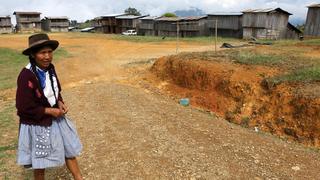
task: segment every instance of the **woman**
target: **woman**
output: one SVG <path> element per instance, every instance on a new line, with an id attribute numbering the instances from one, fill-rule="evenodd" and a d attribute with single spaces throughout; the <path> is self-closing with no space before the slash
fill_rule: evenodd
<path id="1" fill-rule="evenodd" d="M 29 47 L 22 53 L 29 57 L 29 63 L 20 73 L 17 82 L 16 103 L 17 113 L 20 119 L 18 150 L 17 161 L 19 165 L 34 169 L 34 175 L 35 179 L 44 179 L 45 175 L 45 168 L 60 166 L 65 163 L 75 179 L 78 180 L 82 179 L 76 158 L 81 152 L 82 146 L 76 131 L 73 125 L 65 116 L 68 110 L 64 102 L 60 93 L 61 89 L 59 81 L 54 67 L 51 63 L 53 59 L 53 51 L 58 47 L 59 42 L 55 40 L 50 40 L 47 34 L 36 34 L 29 37 Z"/>

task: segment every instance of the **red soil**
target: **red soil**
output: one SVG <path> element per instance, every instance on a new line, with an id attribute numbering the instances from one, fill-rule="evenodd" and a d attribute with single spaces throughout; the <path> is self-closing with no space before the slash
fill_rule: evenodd
<path id="1" fill-rule="evenodd" d="M 307 96 L 297 90 L 303 85 L 285 83 L 275 86 L 268 85 L 264 79 L 278 74 L 279 70 L 270 67 L 247 65 L 241 65 L 230 62 L 217 59 L 216 61 L 206 61 L 194 59 L 182 59 L 178 56 L 171 56 L 158 59 L 152 67 L 150 71 L 163 81 L 166 81 L 164 89 L 171 94 L 183 98 L 190 98 L 191 105 L 203 108 L 211 111 L 231 122 L 247 127 L 256 127 L 261 130 L 273 133 L 290 139 L 294 139 L 305 144 L 320 146 L 320 97 Z"/>

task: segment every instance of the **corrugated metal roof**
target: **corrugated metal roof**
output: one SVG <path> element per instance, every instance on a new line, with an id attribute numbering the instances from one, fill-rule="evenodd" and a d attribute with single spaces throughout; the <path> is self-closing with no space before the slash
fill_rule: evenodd
<path id="1" fill-rule="evenodd" d="M 158 21 L 174 21 L 172 22 L 181 21 L 192 21 L 199 20 L 205 18 L 207 18 L 207 16 L 192 16 L 188 17 L 161 17 L 155 20 Z"/>
<path id="2" fill-rule="evenodd" d="M 145 17 L 148 15 L 139 16 L 130 15 L 126 16 L 121 16 L 115 18 L 117 19 L 136 19 Z"/>
<path id="3" fill-rule="evenodd" d="M 38 12 L 24 12 L 20 11 L 16 11 L 12 14 L 16 15 L 17 14 L 35 14 L 39 15 L 42 13 Z"/>
<path id="4" fill-rule="evenodd" d="M 182 17 L 181 20 L 189 21 L 192 20 L 190 21 L 195 20 L 199 20 L 205 18 L 207 18 L 207 16 L 190 16 L 188 17 Z"/>
<path id="5" fill-rule="evenodd" d="M 149 16 L 145 17 L 139 19 L 141 20 L 155 20 L 161 17 L 162 16 Z"/>
<path id="6" fill-rule="evenodd" d="M 0 18 L 10 18 L 10 16 L 8 15 L 6 16 L 0 16 Z"/>
<path id="7" fill-rule="evenodd" d="M 306 7 L 310 8 L 320 8 L 320 4 L 313 4 Z"/>
<path id="8" fill-rule="evenodd" d="M 215 12 L 217 13 L 211 13 L 207 15 L 209 16 L 240 16 L 244 14 L 240 12 Z"/>
<path id="9" fill-rule="evenodd" d="M 276 11 L 291 15 L 292 15 L 292 14 L 288 12 L 283 10 L 284 9 L 278 8 L 268 8 L 264 9 L 249 9 L 241 12 L 246 13 L 268 13 L 274 11 Z"/>
<path id="10" fill-rule="evenodd" d="M 107 17 L 113 17 L 124 16 L 128 14 L 120 13 L 122 14 L 111 14 L 99 16 L 100 17 L 102 18 Z"/>
<path id="11" fill-rule="evenodd" d="M 160 21 L 174 21 L 172 22 L 178 21 L 182 19 L 181 17 L 161 17 L 155 20 Z"/>
<path id="12" fill-rule="evenodd" d="M 62 16 L 58 17 L 59 16 L 55 17 L 44 17 L 47 19 L 70 19 L 66 16 Z"/>

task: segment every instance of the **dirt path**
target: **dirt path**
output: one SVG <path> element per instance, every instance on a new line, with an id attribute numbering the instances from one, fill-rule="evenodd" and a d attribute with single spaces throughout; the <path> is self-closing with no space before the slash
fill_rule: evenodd
<path id="1" fill-rule="evenodd" d="M 267 134 L 259 133 L 231 124 L 210 114 L 188 107 L 183 107 L 171 99 L 139 87 L 133 87 L 122 81 L 132 75 L 125 67 L 126 63 L 137 62 L 175 53 L 175 42 L 151 43 L 133 43 L 111 40 L 100 35 L 87 37 L 71 34 L 52 34 L 53 39 L 57 39 L 61 42 L 61 46 L 71 53 L 71 57 L 57 63 L 56 66 L 64 88 L 63 96 L 70 108 L 69 115 L 76 124 L 85 149 L 79 160 L 85 179 L 316 179 L 319 174 L 320 159 L 319 152 L 296 144 L 283 141 Z M 206 50 L 211 47 L 192 44 L 182 44 L 181 48 L 185 51 L 197 51 Z M 69 175 L 58 168 L 49 176 L 57 180 L 56 174 L 62 179 L 68 179 Z M 22 47 L 25 37 L 21 36 L 12 46 L 17 48 Z"/>
<path id="2" fill-rule="evenodd" d="M 147 179 L 233 179 L 237 178 L 244 179 L 278 179 L 315 179 L 319 174 L 320 157 L 319 153 L 295 144 L 285 142 L 269 135 L 259 133 L 236 126 L 214 116 L 189 107 L 185 108 L 168 98 L 137 88 L 115 83 L 96 83 L 74 88 L 67 90 L 64 94 L 66 101 L 70 103 L 70 115 L 75 121 L 84 145 L 84 152 L 79 160 L 86 179 L 134 179 L 138 178 Z"/>

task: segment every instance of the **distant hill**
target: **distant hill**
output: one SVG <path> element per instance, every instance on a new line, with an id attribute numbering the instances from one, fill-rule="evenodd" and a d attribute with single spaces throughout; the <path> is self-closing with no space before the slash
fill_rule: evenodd
<path id="1" fill-rule="evenodd" d="M 178 10 L 174 12 L 177 16 L 185 17 L 190 16 L 202 16 L 207 14 L 202 10 L 197 8 L 194 8 L 192 7 L 188 10 Z"/>
<path id="2" fill-rule="evenodd" d="M 305 23 L 305 19 L 301 18 L 290 18 L 289 21 L 291 24 L 295 25 L 295 26 L 304 24 Z"/>

